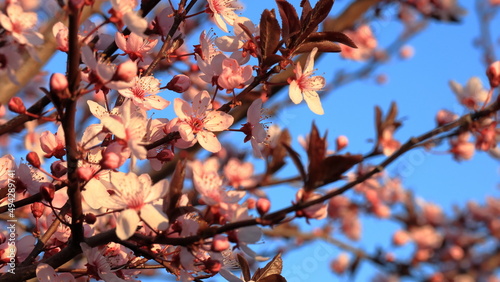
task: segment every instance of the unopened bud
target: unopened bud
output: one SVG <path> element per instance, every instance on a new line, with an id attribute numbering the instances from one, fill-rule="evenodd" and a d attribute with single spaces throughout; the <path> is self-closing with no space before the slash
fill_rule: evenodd
<path id="1" fill-rule="evenodd" d="M 50 202 L 53 200 L 55 193 L 55 186 L 51 183 L 43 183 L 40 187 L 40 192 L 44 201 Z"/>
<path id="2" fill-rule="evenodd" d="M 256 208 L 257 206 L 257 210 L 261 216 L 265 214 L 269 211 L 271 204 L 269 200 L 265 198 L 261 198 L 257 201 Z"/>
<path id="3" fill-rule="evenodd" d="M 64 74 L 58 73 L 53 73 L 50 79 L 50 88 L 51 92 L 60 93 L 64 91 L 68 88 L 68 82 L 67 78 Z"/>
<path id="4" fill-rule="evenodd" d="M 58 160 L 51 164 L 51 173 L 56 177 L 60 177 L 64 176 L 67 172 L 67 166 L 66 162 Z"/>
<path id="5" fill-rule="evenodd" d="M 17 113 L 22 114 L 26 112 L 26 109 L 23 102 L 21 98 L 17 97 L 12 97 L 14 98 L 11 98 L 8 104 L 8 107 L 10 111 Z"/>
<path id="6" fill-rule="evenodd" d="M 27 154 L 26 158 L 29 164 L 36 168 L 40 168 L 41 164 L 41 162 L 37 153 L 32 151 Z"/>
<path id="7" fill-rule="evenodd" d="M 167 89 L 171 90 L 178 93 L 182 93 L 188 90 L 191 85 L 191 81 L 189 77 L 185 75 L 181 74 L 173 77 L 171 81 L 166 85 Z"/>
<path id="8" fill-rule="evenodd" d="M 499 86 L 500 86 L 500 61 L 497 61 L 493 63 L 488 67 L 486 74 L 489 80 L 491 88 L 495 88 Z"/>
<path id="9" fill-rule="evenodd" d="M 159 161 L 164 162 L 171 161 L 174 157 L 174 153 L 169 149 L 164 149 L 158 153 L 156 157 Z"/>
<path id="10" fill-rule="evenodd" d="M 455 121 L 457 118 L 458 120 L 458 115 L 455 114 L 447 110 L 439 110 L 436 116 L 436 121 L 439 127 L 440 126 Z"/>
<path id="11" fill-rule="evenodd" d="M 97 218 L 95 214 L 91 213 L 86 213 L 84 217 L 84 221 L 88 224 L 94 224 L 96 222 Z"/>
<path id="12" fill-rule="evenodd" d="M 138 67 L 137 69 L 137 64 L 130 60 L 128 60 L 118 66 L 114 77 L 114 80 L 118 80 L 128 82 L 132 81 L 137 75 Z"/>
<path id="13" fill-rule="evenodd" d="M 113 152 L 104 152 L 104 154 L 100 164 L 103 169 L 115 169 L 119 167 L 120 165 L 121 160 L 119 155 Z"/>
<path id="14" fill-rule="evenodd" d="M 214 236 L 212 244 L 212 250 L 216 252 L 221 252 L 228 249 L 230 246 L 230 244 L 228 239 L 226 236 L 219 234 Z"/>
<path id="15" fill-rule="evenodd" d="M 46 206 L 42 203 L 40 202 L 36 202 L 31 205 L 31 209 L 32 213 L 35 218 L 40 218 L 43 214 L 45 207 Z"/>
<path id="16" fill-rule="evenodd" d="M 348 138 L 346 136 L 340 135 L 342 136 L 337 137 L 336 142 L 336 150 L 337 152 L 341 150 L 346 147 L 347 147 L 348 143 Z"/>
<path id="17" fill-rule="evenodd" d="M 79 167 L 77 170 L 77 175 L 80 180 L 84 181 L 88 181 L 93 177 L 94 173 L 93 169 L 89 167 Z"/>
<path id="18" fill-rule="evenodd" d="M 392 239 L 393 244 L 397 246 L 401 246 L 406 244 L 407 242 L 411 240 L 411 238 L 407 231 L 403 230 L 399 230 L 395 232 Z"/>
<path id="19" fill-rule="evenodd" d="M 219 272 L 222 267 L 222 265 L 220 261 L 209 258 L 209 259 L 204 262 L 205 268 L 206 266 L 206 271 L 213 274 L 217 274 Z"/>
<path id="20" fill-rule="evenodd" d="M 250 210 L 255 208 L 256 206 L 256 200 L 253 198 L 248 198 L 246 202 L 247 206 L 248 209 Z"/>

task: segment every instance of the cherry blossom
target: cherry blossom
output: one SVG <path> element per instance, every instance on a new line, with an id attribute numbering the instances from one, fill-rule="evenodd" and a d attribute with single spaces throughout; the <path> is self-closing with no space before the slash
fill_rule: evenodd
<path id="1" fill-rule="evenodd" d="M 105 249 L 100 250 L 99 248 L 92 248 L 85 243 L 80 243 L 83 253 L 87 260 L 87 264 L 86 264 L 90 277 L 92 277 L 106 281 L 121 282 L 125 282 L 126 280 L 120 278 L 116 275 L 117 270 L 113 270 L 111 264 L 103 254 Z"/>
<path id="2" fill-rule="evenodd" d="M 306 208 L 302 210 L 301 211 L 303 216 L 307 218 L 322 219 L 326 217 L 327 216 L 327 212 L 328 206 L 322 203 L 319 203 Z M 307 192 L 302 188 L 297 192 L 296 197 L 296 201 L 299 202 L 306 202 L 314 200 L 321 197 L 322 195 L 318 193 L 311 192 Z"/>
<path id="3" fill-rule="evenodd" d="M 195 139 L 199 142 L 202 147 L 211 152 L 217 152 L 221 150 L 221 145 L 217 138 L 213 132 L 222 131 L 228 129 L 233 123 L 233 117 L 223 112 L 212 110 L 212 105 L 210 96 L 207 91 L 202 91 L 195 96 L 193 101 L 190 106 L 186 101 L 179 98 L 174 99 L 174 109 L 181 122 L 179 126 L 179 132 L 183 140 L 190 142 Z"/>
<path id="4" fill-rule="evenodd" d="M 133 81 L 135 83 L 133 87 L 117 90 L 121 95 L 132 100 L 135 105 L 145 110 L 149 110 L 153 109 L 162 110 L 168 106 L 170 102 L 161 97 L 156 95 L 160 90 L 160 81 L 152 76 L 148 76 L 144 77 L 135 77 Z"/>
<path id="5" fill-rule="evenodd" d="M 50 131 L 46 131 L 40 134 L 40 145 L 42 149 L 46 154 L 45 157 L 49 158 L 53 156 L 57 158 L 61 158 L 66 155 L 65 146 L 64 132 L 62 126 L 60 126 L 56 134 L 52 134 Z"/>
<path id="6" fill-rule="evenodd" d="M 130 31 L 139 35 L 143 35 L 148 26 L 148 22 L 142 17 L 137 14 L 134 10 L 138 4 L 138 0 L 111 0 L 112 8 L 113 6 L 112 13 L 113 17 L 116 18 L 121 29 L 124 23 Z"/>
<path id="7" fill-rule="evenodd" d="M 6 9 L 6 15 L 0 12 L 0 23 L 4 29 L 8 31 L 14 39 L 17 42 L 22 45 L 36 46 L 43 43 L 43 35 L 39 33 L 34 30 L 38 20 L 36 12 L 25 12 L 21 6 L 17 4 L 9 4 Z"/>
<path id="8" fill-rule="evenodd" d="M 481 80 L 477 77 L 471 77 L 468 81 L 465 87 L 454 81 L 450 81 L 449 84 L 452 90 L 455 94 L 459 102 L 470 109 L 477 109 L 478 106 L 483 103 L 488 99 L 488 91 L 484 89 Z"/>
<path id="9" fill-rule="evenodd" d="M 298 104 L 304 99 L 311 111 L 319 115 L 323 115 L 324 113 L 319 96 L 317 92 L 323 89 L 325 85 L 325 79 L 321 76 L 313 76 L 314 68 L 314 58 L 318 50 L 315 46 L 309 55 L 305 63 L 304 70 L 298 62 L 294 68 L 295 78 L 290 81 L 289 96 L 293 103 Z"/>
<path id="10" fill-rule="evenodd" d="M 254 171 L 253 164 L 249 162 L 243 162 L 235 158 L 231 158 L 224 167 L 223 171 L 225 176 L 229 183 L 229 185 L 235 188 L 245 187 L 249 187 L 255 184 L 256 180 L 252 176 L 254 175 Z"/>
<path id="11" fill-rule="evenodd" d="M 254 41 L 249 36 L 246 32 L 240 25 L 240 24 L 244 25 L 249 32 L 255 37 L 259 36 L 259 27 L 254 24 L 251 20 L 245 17 L 240 17 L 235 20 L 233 33 L 235 34 L 231 36 L 224 36 L 216 38 L 215 41 L 216 46 L 221 50 L 227 52 L 233 52 L 231 58 L 237 59 L 240 64 L 246 63 L 250 58 L 249 54 L 254 57 L 257 57 L 260 51 L 258 47 Z"/>
<path id="12" fill-rule="evenodd" d="M 252 66 L 248 65 L 242 67 L 235 59 L 225 59 L 222 63 L 222 71 L 219 76 L 217 82 L 220 87 L 228 91 L 234 91 L 234 88 L 241 88 L 245 86 L 249 82 L 252 77 L 252 73 L 253 71 Z"/>
<path id="13" fill-rule="evenodd" d="M 62 22 L 58 22 L 52 26 L 52 32 L 57 44 L 57 48 L 61 51 L 66 52 L 69 50 L 68 41 L 68 29 L 66 25 Z M 88 44 L 97 36 L 101 37 L 106 35 L 100 34 L 97 30 L 93 35 L 88 36 L 90 32 L 94 30 L 97 26 L 91 21 L 86 19 L 81 25 L 79 30 L 78 37 L 81 40 L 85 39 L 84 43 Z"/>
<path id="14" fill-rule="evenodd" d="M 126 36 L 119 32 L 115 32 L 115 41 L 117 46 L 129 56 L 132 61 L 136 61 L 138 59 L 141 61 L 143 61 L 145 55 L 149 54 L 156 45 L 158 43 L 158 39 L 148 39 L 150 38 L 145 39 L 135 33 L 131 33 L 130 35 Z"/>
<path id="15" fill-rule="evenodd" d="M 116 234 L 120 239 L 125 240 L 131 237 L 134 233 L 141 219 L 152 228 L 161 231 L 168 229 L 168 219 L 164 213 L 158 208 L 151 203 L 161 198 L 167 192 L 169 185 L 168 180 L 163 180 L 153 185 L 148 174 L 143 174 L 139 176 L 133 173 L 114 172 L 116 173 L 110 173 L 110 187 L 106 189 L 103 184 L 97 185 L 99 181 L 95 181 L 93 186 L 88 186 L 94 192 L 85 194 L 89 197 L 102 196 L 107 191 L 109 195 L 105 197 L 99 197 L 96 203 L 106 209 L 119 211 L 122 210 L 119 214 L 117 220 Z"/>
<path id="16" fill-rule="evenodd" d="M 244 124 L 241 129 L 246 135 L 244 142 L 248 142 L 250 139 L 253 150 L 253 153 L 255 157 L 263 159 L 261 149 L 259 148 L 259 144 L 263 144 L 268 136 L 264 124 L 260 123 L 262 118 L 261 113 L 263 100 L 260 98 L 254 101 L 250 106 L 247 111 L 247 123 Z"/>
<path id="17" fill-rule="evenodd" d="M 74 276 L 69 273 L 56 273 L 54 269 L 49 265 L 44 263 L 39 263 L 36 269 L 36 274 L 38 281 L 43 282 L 71 282 L 76 281 L 74 277 Z"/>
<path id="18" fill-rule="evenodd" d="M 360 61 L 366 61 L 374 54 L 374 50 L 377 46 L 377 41 L 373 34 L 370 26 L 365 24 L 360 26 L 354 31 L 346 31 L 345 34 L 356 44 L 357 48 L 353 48 L 346 45 L 341 44 L 340 46 L 342 51 L 341 52 L 342 57 L 353 60 Z"/>
<path id="19" fill-rule="evenodd" d="M 207 13 L 211 14 L 214 18 L 215 22 L 220 29 L 228 33 L 228 29 L 226 23 L 232 26 L 235 20 L 238 16 L 236 15 L 235 10 L 241 9 L 236 0 L 207 0 L 208 4 Z"/>

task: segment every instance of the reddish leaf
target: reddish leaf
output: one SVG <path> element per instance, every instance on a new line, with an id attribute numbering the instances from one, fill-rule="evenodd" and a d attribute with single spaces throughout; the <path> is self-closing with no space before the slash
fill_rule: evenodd
<path id="1" fill-rule="evenodd" d="M 286 164 L 285 163 L 284 158 L 286 157 L 287 153 L 286 149 L 285 148 L 282 144 L 287 144 L 288 146 L 291 142 L 291 137 L 288 131 L 289 130 L 284 129 L 281 133 L 278 139 L 278 145 L 273 150 L 271 153 L 272 158 L 267 168 L 267 173 L 273 174 L 274 173 Z"/>
<path id="2" fill-rule="evenodd" d="M 267 56 L 266 57 L 263 61 L 261 65 L 269 67 L 275 64 L 280 62 L 281 61 L 285 59 L 281 56 L 276 54 L 271 54 Z"/>
<path id="3" fill-rule="evenodd" d="M 322 41 L 318 42 L 310 42 L 302 44 L 294 53 L 296 54 L 305 53 L 310 53 L 315 47 L 318 48 L 319 53 L 320 52 L 330 52 L 337 53 L 341 51 L 339 44 L 333 42 L 327 41 Z"/>
<path id="4" fill-rule="evenodd" d="M 172 216 L 174 210 L 177 206 L 178 201 L 182 195 L 182 192 L 185 175 L 185 167 L 186 161 L 178 161 L 170 183 L 168 193 L 164 199 L 163 206 L 163 211 L 168 215 L 170 220 L 173 220 Z"/>
<path id="5" fill-rule="evenodd" d="M 303 20 L 301 18 L 301 33 L 296 40 L 295 44 L 299 45 L 311 34 L 316 31 L 320 24 L 328 15 L 333 5 L 334 0 L 321 0 L 316 3 L 314 8 L 307 14 Z M 305 8 L 303 8 L 303 16 Z"/>
<path id="6" fill-rule="evenodd" d="M 238 254 L 237 255 L 238 262 L 241 268 L 244 281 L 249 281 L 250 279 L 250 270 L 249 265 L 245 258 L 242 255 Z"/>
<path id="7" fill-rule="evenodd" d="M 311 42 L 328 41 L 340 43 L 348 46 L 353 48 L 357 48 L 357 47 L 353 41 L 347 36 L 343 33 L 339 32 L 327 31 L 325 32 L 316 32 L 307 37 L 308 38 L 304 41 L 307 42 Z"/>
<path id="8" fill-rule="evenodd" d="M 300 29 L 300 21 L 298 15 L 294 6 L 289 3 L 285 0 L 276 0 L 279 10 L 280 16 L 282 20 L 282 37 L 286 44 L 289 37 L 297 33 Z"/>
<path id="9" fill-rule="evenodd" d="M 282 145 L 287 151 L 298 170 L 304 182 L 306 181 L 307 177 L 304 167 L 300 159 L 300 155 L 288 145 L 284 143 Z"/>
<path id="10" fill-rule="evenodd" d="M 302 0 L 300 4 L 300 6 L 302 9 L 301 18 L 300 20 L 302 24 L 303 24 L 306 18 L 312 10 L 312 7 L 309 1 L 310 0 Z"/>
<path id="11" fill-rule="evenodd" d="M 256 280 L 256 282 L 285 282 L 287 281 L 282 275 L 278 274 L 274 274 L 269 276 L 268 276 L 262 279 Z"/>
<path id="12" fill-rule="evenodd" d="M 319 134 L 318 130 L 314 123 L 312 125 L 311 132 L 309 135 L 309 141 L 307 149 L 308 159 L 309 157 L 308 176 L 304 188 L 306 191 L 310 191 L 317 187 L 314 183 L 321 182 L 322 176 L 322 162 L 326 155 L 326 133 L 325 137 L 321 138 Z"/>
<path id="13" fill-rule="evenodd" d="M 324 185 L 338 180 L 342 178 L 342 174 L 344 173 L 363 160 L 363 156 L 361 154 L 355 155 L 345 154 L 343 155 L 333 155 L 328 157 L 323 160 L 321 167 L 322 167 L 323 181 L 320 185 Z"/>
<path id="14" fill-rule="evenodd" d="M 264 60 L 268 55 L 274 54 L 277 49 L 280 39 L 281 30 L 278 21 L 277 21 L 274 9 L 270 11 L 266 9 L 261 15 L 260 26 L 260 41 L 261 53 Z"/>

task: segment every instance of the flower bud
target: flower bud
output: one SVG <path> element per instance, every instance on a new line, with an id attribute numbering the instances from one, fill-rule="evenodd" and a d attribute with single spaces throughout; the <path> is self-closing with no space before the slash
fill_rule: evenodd
<path id="1" fill-rule="evenodd" d="M 93 169 L 89 167 L 79 167 L 76 172 L 79 179 L 83 181 L 88 181 L 93 177 L 94 173 Z"/>
<path id="2" fill-rule="evenodd" d="M 219 272 L 222 267 L 222 265 L 220 261 L 209 258 L 209 259 L 204 262 L 205 268 L 206 266 L 206 271 L 213 274 L 217 274 Z"/>
<path id="3" fill-rule="evenodd" d="M 51 183 L 43 183 L 40 187 L 40 192 L 42 196 L 42 199 L 48 202 L 50 202 L 53 200 L 55 193 L 55 186 Z"/>
<path id="4" fill-rule="evenodd" d="M 105 151 L 102 159 L 100 163 L 100 164 L 103 169 L 115 169 L 119 167 L 121 162 L 120 156 L 114 152 L 107 152 Z"/>
<path id="5" fill-rule="evenodd" d="M 36 202 L 31 205 L 31 209 L 32 213 L 35 218 L 40 218 L 43 214 L 45 207 L 46 206 L 42 203 L 40 202 Z"/>
<path id="6" fill-rule="evenodd" d="M 395 232 L 392 239 L 393 244 L 397 246 L 401 246 L 406 244 L 407 242 L 411 240 L 410 236 L 407 231 L 401 230 L 399 230 Z"/>
<path id="7" fill-rule="evenodd" d="M 50 79 L 50 88 L 51 92 L 59 93 L 65 91 L 68 87 L 68 82 L 67 78 L 64 74 L 58 73 L 53 73 Z"/>
<path id="8" fill-rule="evenodd" d="M 229 248 L 230 246 L 230 244 L 227 237 L 223 235 L 219 234 L 214 236 L 212 244 L 212 250 L 216 252 L 221 252 Z"/>
<path id="9" fill-rule="evenodd" d="M 250 210 L 255 208 L 256 206 L 256 200 L 253 198 L 249 198 L 246 200 L 247 208 Z"/>
<path id="10" fill-rule="evenodd" d="M 336 142 L 336 150 L 337 152 L 341 150 L 347 146 L 348 144 L 348 138 L 346 136 L 340 135 L 342 136 L 337 137 Z"/>
<path id="11" fill-rule="evenodd" d="M 114 80 L 118 80 L 128 82 L 132 81 L 137 75 L 138 67 L 137 69 L 137 64 L 130 60 L 127 61 L 119 65 L 115 73 Z"/>
<path id="12" fill-rule="evenodd" d="M 56 177 L 60 177 L 64 176 L 67 172 L 67 163 L 63 161 L 58 160 L 51 164 L 51 173 Z"/>
<path id="13" fill-rule="evenodd" d="M 458 120 L 458 115 L 455 114 L 447 110 L 439 110 L 436 116 L 436 121 L 439 127 L 440 126 L 455 121 L 457 118 Z"/>
<path id="14" fill-rule="evenodd" d="M 84 221 L 88 224 L 94 224 L 96 222 L 97 218 L 95 214 L 91 213 L 88 213 L 84 215 Z"/>
<path id="15" fill-rule="evenodd" d="M 500 61 L 497 61 L 493 63 L 488 67 L 486 74 L 489 80 L 491 88 L 495 88 L 499 86 L 500 86 Z"/>
<path id="16" fill-rule="evenodd" d="M 181 74 L 173 77 L 173 79 L 166 85 L 167 89 L 171 90 L 178 93 L 182 93 L 188 90 L 191 85 L 191 82 L 189 77 L 185 75 Z"/>
<path id="17" fill-rule="evenodd" d="M 8 107 L 10 111 L 17 113 L 22 114 L 26 112 L 26 109 L 23 102 L 21 98 L 17 97 L 12 97 L 14 98 L 11 98 L 8 104 Z"/>
<path id="18" fill-rule="evenodd" d="M 30 164 L 34 167 L 36 168 L 40 168 L 41 164 L 41 162 L 37 153 L 32 151 L 27 154 L 26 158 L 29 163 Z"/>
<path id="19" fill-rule="evenodd" d="M 256 205 L 257 209 L 257 210 L 261 216 L 262 216 L 268 212 L 270 208 L 271 204 L 269 200 L 265 198 L 259 198 Z"/>

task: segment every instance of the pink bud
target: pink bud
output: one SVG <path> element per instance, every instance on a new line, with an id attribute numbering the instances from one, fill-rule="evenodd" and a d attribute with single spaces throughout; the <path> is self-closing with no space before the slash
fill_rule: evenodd
<path id="1" fill-rule="evenodd" d="M 332 261 L 331 266 L 332 269 L 335 273 L 340 274 L 344 273 L 347 268 L 349 264 L 349 258 L 347 254 L 345 253 L 341 253 L 336 259 Z"/>
<path id="2" fill-rule="evenodd" d="M 35 218 L 40 218 L 43 214 L 45 207 L 46 206 L 42 203 L 40 202 L 36 202 L 31 205 L 31 209 L 32 213 Z"/>
<path id="3" fill-rule="evenodd" d="M 216 252 L 221 252 L 229 248 L 230 246 L 230 244 L 228 239 L 226 236 L 219 234 L 214 236 L 212 244 L 212 250 Z"/>
<path id="4" fill-rule="evenodd" d="M 436 116 L 436 121 L 439 127 L 440 126 L 455 121 L 457 118 L 458 120 L 458 115 L 455 114 L 447 110 L 439 110 Z"/>
<path id="5" fill-rule="evenodd" d="M 119 167 L 121 162 L 120 156 L 114 152 L 107 152 L 105 151 L 102 159 L 100 163 L 100 164 L 103 169 L 115 169 Z"/>
<path id="6" fill-rule="evenodd" d="M 68 88 L 68 81 L 65 75 L 60 73 L 53 73 L 50 79 L 50 90 L 54 92 L 58 93 L 62 92 Z"/>
<path id="7" fill-rule="evenodd" d="M 410 236 L 407 231 L 401 230 L 399 230 L 395 232 L 392 239 L 394 245 L 399 246 L 405 245 L 407 242 L 411 240 Z"/>
<path id="8" fill-rule="evenodd" d="M 41 164 L 38 154 L 35 152 L 29 152 L 26 157 L 27 161 L 34 167 L 36 168 L 40 168 Z"/>
<path id="9" fill-rule="evenodd" d="M 206 266 L 206 271 L 213 274 L 217 274 L 219 272 L 222 267 L 222 265 L 220 261 L 209 258 L 209 259 L 204 262 L 205 268 Z"/>
<path id="10" fill-rule="evenodd" d="M 346 136 L 340 135 L 336 140 L 336 150 L 337 152 L 341 150 L 346 147 L 347 147 L 348 143 L 348 138 Z"/>
<path id="11" fill-rule="evenodd" d="M 0 105 L 0 118 L 5 116 L 6 112 L 6 109 L 4 105 Z"/>
<path id="12" fill-rule="evenodd" d="M 17 97 L 12 97 L 14 98 L 11 98 L 8 104 L 8 107 L 10 111 L 17 113 L 22 114 L 26 112 L 26 109 L 23 102 L 21 98 Z"/>
<path id="13" fill-rule="evenodd" d="M 491 87 L 494 88 L 500 86 L 500 61 L 497 61 L 493 63 L 488 67 L 486 74 L 488 77 L 490 84 Z"/>
<path id="14" fill-rule="evenodd" d="M 447 253 L 451 259 L 456 260 L 461 260 L 464 256 L 464 251 L 460 246 L 456 245 L 453 245 L 448 248 Z"/>
<path id="15" fill-rule="evenodd" d="M 249 208 L 250 210 L 255 208 L 256 206 L 256 202 L 254 198 L 248 198 L 246 202 L 248 210 Z"/>
<path id="16" fill-rule="evenodd" d="M 414 56 L 415 51 L 414 50 L 412 46 L 406 45 L 407 46 L 403 46 L 400 50 L 400 52 L 399 54 L 402 59 L 409 59 Z"/>
<path id="17" fill-rule="evenodd" d="M 261 216 L 267 213 L 270 209 L 271 204 L 269 200 L 265 198 L 259 198 L 256 205 L 257 209 L 257 210 Z"/>
<path id="18" fill-rule="evenodd" d="M 166 85 L 167 89 L 171 90 L 178 93 L 182 93 L 188 90 L 191 85 L 191 82 L 189 77 L 185 75 L 181 74 L 173 77 L 171 81 Z"/>
<path id="19" fill-rule="evenodd" d="M 130 60 L 128 60 L 118 66 L 114 77 L 114 80 L 118 80 L 128 82 L 132 81 L 137 75 L 138 67 L 137 69 L 137 64 Z"/>
<path id="20" fill-rule="evenodd" d="M 67 173 L 67 169 L 66 162 L 58 160 L 51 164 L 51 172 L 54 176 L 58 177 L 62 177 L 63 176 Z"/>
<path id="21" fill-rule="evenodd" d="M 88 167 L 79 167 L 77 170 L 77 174 L 78 178 L 84 181 L 88 181 L 92 178 L 94 174 L 94 170 L 92 168 Z"/>
<path id="22" fill-rule="evenodd" d="M 55 193 L 55 186 L 51 183 L 43 183 L 40 187 L 40 192 L 44 201 L 50 202 L 53 200 Z"/>

